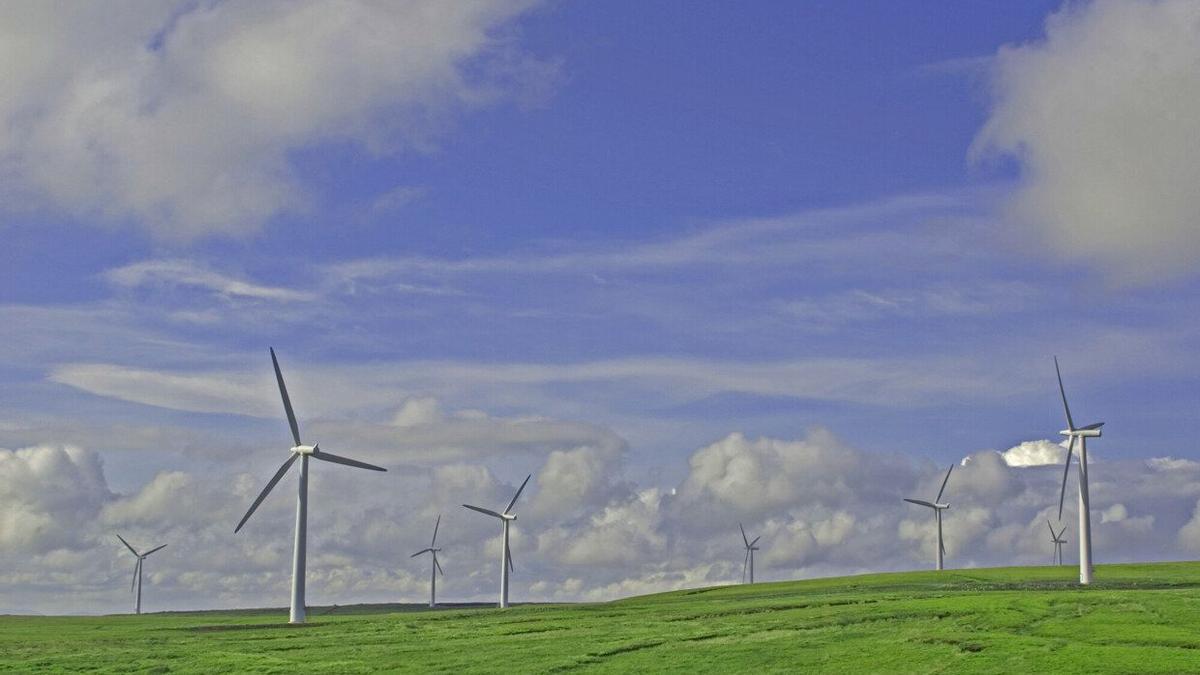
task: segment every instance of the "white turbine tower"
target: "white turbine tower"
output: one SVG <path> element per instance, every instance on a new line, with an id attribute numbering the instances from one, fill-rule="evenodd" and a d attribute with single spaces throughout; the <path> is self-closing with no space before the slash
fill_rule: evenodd
<path id="1" fill-rule="evenodd" d="M 1079 559 L 1080 569 L 1079 578 L 1081 584 L 1090 584 L 1092 580 L 1092 552 L 1091 547 L 1087 455 L 1086 439 L 1090 437 L 1100 437 L 1104 422 L 1099 422 L 1080 427 L 1074 425 L 1064 388 L 1058 363 L 1055 356 L 1055 367 L 1068 428 L 1059 432 L 1068 438 L 1068 449 L 1060 495 L 1059 520 L 1061 521 L 1062 511 L 1065 495 L 1065 488 L 1075 442 L 1079 438 L 1079 536 L 1080 554 Z"/>
<path id="2" fill-rule="evenodd" d="M 438 572 L 444 575 L 437 559 L 437 553 L 443 549 L 436 548 L 436 538 L 440 524 L 440 514 L 436 522 L 430 547 L 413 554 L 410 558 L 414 558 L 423 554 L 428 553 L 432 553 L 430 598 L 429 607 L 432 608 L 436 607 L 436 580 Z"/>
<path id="3" fill-rule="evenodd" d="M 131 583 L 131 593 L 136 589 L 135 604 L 135 614 L 140 614 L 141 610 L 142 582 L 142 572 L 144 559 L 153 553 L 165 547 L 166 543 L 150 550 L 143 554 L 135 549 L 117 533 L 117 537 L 136 557 L 136 561 L 133 576 Z"/>
<path id="4" fill-rule="evenodd" d="M 940 500 L 954 466 L 952 463 L 945 477 L 937 495 L 934 501 L 930 502 L 922 500 L 904 498 L 904 501 L 931 508 L 934 512 L 937 530 L 936 570 L 943 570 L 945 550 L 943 541 L 942 522 L 942 511 L 950 507 L 949 503 L 941 503 Z"/>
<path id="5" fill-rule="evenodd" d="M 1067 526 L 1063 526 L 1062 530 L 1056 533 L 1049 520 L 1046 521 L 1051 533 L 1051 541 L 1054 545 L 1055 552 L 1052 558 L 1052 563 L 1059 565 L 1063 565 L 1062 550 L 1062 545 L 1068 542 L 1061 537 L 1065 532 Z"/>
<path id="6" fill-rule="evenodd" d="M 517 501 L 521 493 L 531 477 L 531 473 L 522 484 L 504 511 L 499 513 L 491 510 L 471 505 L 463 504 L 464 507 L 500 519 L 503 524 L 503 531 L 501 561 L 501 580 L 500 599 L 498 604 L 499 608 L 506 608 L 510 605 L 508 601 L 509 591 L 509 571 L 513 569 L 513 565 L 509 547 L 509 531 L 510 523 L 516 519 L 516 515 L 510 512 Z"/>
<path id="7" fill-rule="evenodd" d="M 298 426 L 273 347 L 270 352 L 285 411 L 295 444 L 290 451 L 291 455 L 278 470 L 252 504 L 235 529 L 237 533 L 296 460 L 301 459 L 296 517 L 291 605 L 289 623 L 301 623 L 305 622 L 305 584 L 308 460 L 310 458 L 376 471 L 387 471 L 384 468 L 324 452 L 319 450 L 319 444 L 304 445 L 301 440 Z"/>
<path id="8" fill-rule="evenodd" d="M 747 564 L 749 571 L 749 583 L 754 584 L 754 551 L 760 550 L 754 545 L 761 539 L 761 535 L 752 541 L 748 539 L 741 522 L 739 526 L 745 547 L 745 555 L 742 579 L 742 583 L 746 583 Z"/>

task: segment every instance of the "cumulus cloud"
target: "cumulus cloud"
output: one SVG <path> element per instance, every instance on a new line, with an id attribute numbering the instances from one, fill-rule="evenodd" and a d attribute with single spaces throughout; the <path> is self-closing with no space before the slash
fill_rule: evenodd
<path id="1" fill-rule="evenodd" d="M 128 0 L 100 5 L 66 2 L 9 3 L 0 22 L 0 78 L 7 84 L 0 98 L 0 157 L 5 175 L 26 191 L 70 213 L 139 222 L 160 238 L 185 239 L 212 233 L 238 234 L 253 230 L 278 212 L 305 208 L 305 191 L 288 154 L 332 142 L 349 142 L 375 154 L 429 146 L 456 111 L 487 105 L 512 93 L 544 90 L 555 69 L 519 51 L 504 30 L 533 4 L 532 0 L 477 0 L 447 4 L 434 0 L 400 3 L 318 0 L 239 3 L 147 2 Z"/>
<path id="2" fill-rule="evenodd" d="M 1200 194 L 1193 188 L 1200 179 L 1200 45 L 1200 6 L 1189 0 L 1102 0 L 1086 3 L 1070 3 L 1047 20 L 1044 40 L 1001 49 L 993 64 L 992 81 L 995 100 L 986 123 L 973 143 L 972 154 L 977 158 L 993 153 L 1017 158 L 1023 178 L 1012 204 L 1016 218 L 1033 226 L 1054 253 L 1103 266 L 1105 273 L 1120 281 L 1145 282 L 1189 272 L 1200 255 L 1200 229 L 1196 225 Z"/>
<path id="3" fill-rule="evenodd" d="M 1037 440 L 1024 442 L 1000 453 L 1006 464 L 1013 467 L 1025 467 L 1051 465 L 1061 465 L 1065 460 L 1066 450 L 1060 444 L 1050 440 Z"/>

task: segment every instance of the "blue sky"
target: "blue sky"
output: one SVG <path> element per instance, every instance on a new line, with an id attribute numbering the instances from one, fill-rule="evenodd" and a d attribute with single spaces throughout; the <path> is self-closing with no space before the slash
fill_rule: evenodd
<path id="1" fill-rule="evenodd" d="M 1153 472 L 1197 454 L 1186 431 L 1197 407 L 1196 237 L 1192 106 L 1200 107 L 1186 3 L 937 2 L 580 3 L 542 2 L 419 3 L 389 7 L 319 3 L 122 3 L 105 18 L 89 6 L 12 5 L 0 21 L 9 54 L 0 151 L 7 181 L 0 191 L 0 442 L 11 483 L 73 483 L 46 466 L 87 474 L 96 491 L 64 511 L 12 489 L 0 501 L 53 529 L 65 515 L 168 539 L 180 527 L 144 516 L 155 499 L 194 499 L 234 514 L 284 455 L 287 441 L 266 352 L 277 348 L 301 418 L 325 446 L 389 466 L 388 491 L 408 480 L 502 492 L 533 471 L 536 512 L 567 539 L 605 513 L 643 534 L 647 555 L 689 560 L 688 572 L 616 570 L 582 552 L 557 554 L 549 534 L 527 550 L 548 585 L 524 587 L 526 595 L 574 599 L 721 580 L 724 567 L 697 569 L 683 534 L 664 500 L 672 489 L 716 508 L 744 458 L 827 452 L 904 466 L 897 484 L 844 487 L 889 494 L 971 454 L 1052 440 L 1062 423 L 1050 355 L 1059 354 L 1077 416 L 1108 421 L 1095 457 Z M 871 526 L 910 547 L 896 560 L 825 557 L 822 537 L 765 555 L 766 574 L 782 577 L 923 564 L 923 549 L 901 520 Z M 1141 527 L 1157 557 L 1187 556 L 1197 491 L 1189 479 L 1157 521 L 1099 487 L 1113 527 Z M 330 597 L 415 593 L 421 578 L 387 571 L 390 549 L 359 557 L 331 524 L 328 545 L 367 573 Z M 771 503 L 730 507 L 780 537 L 795 535 L 805 517 L 870 521 L 870 511 L 805 496 L 797 482 L 790 518 L 767 514 Z M 102 570 L 73 581 L 48 581 L 20 600 L 33 609 L 119 607 Z M 0 541 L 63 564 L 109 542 L 94 532 L 66 541 L 12 525 Z M 171 607 L 206 601 L 193 567 L 229 571 L 237 560 L 164 561 Z M 1006 454 L 1006 482 L 1036 481 L 1050 505 L 1055 472 L 1022 464 L 1055 460 L 1047 442 L 1038 461 Z M 1001 562 L 1010 545 L 985 538 L 1014 524 L 989 510 L 968 564 Z M 274 597 L 249 571 L 220 600 Z M 447 588 L 467 598 L 487 592 L 487 576 Z M 740 444 L 722 478 L 703 463 Z M 405 500 L 373 506 L 385 518 L 417 508 Z M 1019 525 L 1033 531 L 1043 512 L 1024 510 Z M 396 542 L 424 527 L 404 522 Z M 1142 554 L 1115 545 L 1109 559 Z M 104 37 L 84 27 L 106 20 Z"/>

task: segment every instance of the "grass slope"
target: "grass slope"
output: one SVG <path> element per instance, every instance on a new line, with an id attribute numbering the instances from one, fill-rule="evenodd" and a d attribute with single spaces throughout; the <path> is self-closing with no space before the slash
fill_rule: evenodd
<path id="1" fill-rule="evenodd" d="M 437 672 L 681 671 L 980 672 L 1200 672 L 1200 563 L 1098 566 L 1093 588 L 1078 588 L 1073 567 L 1014 568 L 904 573 L 710 588 L 639 597 L 604 604 L 519 606 L 503 612 L 472 607 L 419 612 L 411 606 L 343 607 L 329 614 L 314 609 L 306 626 L 287 627 L 285 610 L 94 617 L 0 617 L 0 670 L 37 671 L 214 672 L 367 672 L 375 670 Z"/>

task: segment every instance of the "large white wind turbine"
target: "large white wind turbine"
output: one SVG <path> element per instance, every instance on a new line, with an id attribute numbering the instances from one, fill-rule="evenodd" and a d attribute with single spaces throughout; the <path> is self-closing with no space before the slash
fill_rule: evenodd
<path id="1" fill-rule="evenodd" d="M 740 522 L 739 526 L 745 547 L 745 556 L 743 569 L 742 582 L 746 583 L 747 564 L 749 571 L 749 583 L 754 584 L 754 551 L 760 550 L 754 545 L 761 539 L 761 535 L 753 540 L 749 540 Z"/>
<path id="2" fill-rule="evenodd" d="M 941 503 L 940 500 L 954 466 L 952 463 L 945 477 L 937 495 L 932 502 L 914 499 L 904 498 L 904 501 L 931 508 L 934 512 L 937 530 L 936 570 L 943 570 L 945 550 L 943 541 L 942 524 L 942 511 L 950 507 L 949 503 Z"/>
<path id="3" fill-rule="evenodd" d="M 522 484 L 504 511 L 499 513 L 491 510 L 471 505 L 463 504 L 464 507 L 499 519 L 503 522 L 503 533 L 501 559 L 501 583 L 499 608 L 508 608 L 509 584 L 509 571 L 513 569 L 513 565 L 509 547 L 509 532 L 510 522 L 516 520 L 516 515 L 510 513 L 531 476 L 531 473 Z"/>
<path id="4" fill-rule="evenodd" d="M 436 520 L 430 547 L 413 554 L 410 558 L 414 558 L 423 554 L 428 553 L 432 553 L 430 598 L 429 607 L 432 608 L 436 607 L 436 578 L 438 573 L 444 574 L 437 559 L 437 553 L 442 550 L 436 547 L 436 538 L 440 524 L 440 514 Z"/>
<path id="5" fill-rule="evenodd" d="M 142 572 L 144 559 L 153 553 L 165 547 L 166 543 L 150 550 L 145 553 L 140 553 L 118 534 L 117 537 L 136 557 L 136 561 L 133 576 L 131 583 L 131 593 L 136 589 L 135 602 L 135 613 L 140 614 L 141 607 L 142 585 Z"/>
<path id="6" fill-rule="evenodd" d="M 1074 425 L 1064 388 L 1056 356 L 1054 357 L 1055 368 L 1067 423 L 1067 429 L 1061 430 L 1060 434 L 1068 437 L 1068 449 L 1060 495 L 1059 518 L 1060 522 L 1065 495 L 1065 488 L 1075 442 L 1079 438 L 1079 536 L 1080 554 L 1079 559 L 1080 569 L 1079 578 L 1081 584 L 1090 584 L 1092 580 L 1092 559 L 1088 486 L 1087 448 L 1086 439 L 1090 437 L 1100 437 L 1104 422 L 1099 422 L 1080 427 Z"/>
<path id="7" fill-rule="evenodd" d="M 1061 537 L 1065 532 L 1067 526 L 1063 526 L 1062 530 L 1058 532 L 1055 531 L 1049 520 L 1046 520 L 1051 533 L 1051 541 L 1054 545 L 1055 552 L 1052 558 L 1052 563 L 1063 565 L 1062 550 L 1062 545 L 1068 542 Z"/>
<path id="8" fill-rule="evenodd" d="M 310 457 L 321 460 L 376 471 L 387 471 L 384 468 L 318 450 L 320 444 L 304 445 L 301 440 L 298 426 L 275 353 L 271 347 L 270 352 L 285 411 L 295 444 L 290 450 L 291 454 L 267 484 L 235 528 L 235 533 L 239 531 L 274 487 L 297 459 L 301 459 L 296 517 L 290 623 L 303 623 L 305 619 L 305 581 L 308 463 Z"/>

